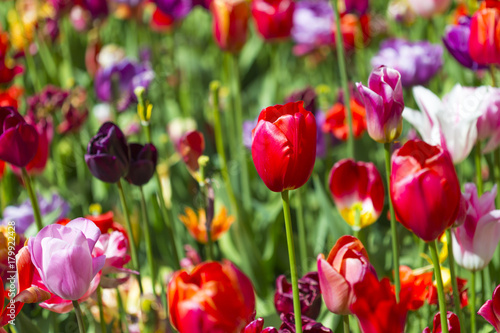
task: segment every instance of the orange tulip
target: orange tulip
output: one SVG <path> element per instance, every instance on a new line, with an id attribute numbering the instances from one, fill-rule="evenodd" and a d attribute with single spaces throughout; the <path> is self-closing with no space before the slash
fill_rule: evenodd
<path id="1" fill-rule="evenodd" d="M 206 244 L 208 240 L 206 226 L 206 213 L 204 209 L 199 209 L 197 216 L 193 209 L 187 207 L 185 210 L 185 215 L 179 215 L 179 219 L 183 222 L 192 236 L 200 243 Z M 224 233 L 228 231 L 230 227 L 235 220 L 234 216 L 228 216 L 226 208 L 222 207 L 218 215 L 215 216 L 211 224 L 211 230 L 210 232 L 212 241 L 217 241 Z"/>
<path id="2" fill-rule="evenodd" d="M 248 22 L 250 15 L 250 7 L 249 2 L 242 0 L 213 0 L 210 7 L 213 17 L 213 35 L 216 42 L 221 49 L 233 53 L 239 53 L 246 42 L 247 38 Z"/>
<path id="3" fill-rule="evenodd" d="M 348 139 L 349 129 L 347 122 L 345 106 L 341 103 L 337 103 L 326 113 L 326 119 L 322 127 L 323 132 L 332 134 L 337 138 L 344 141 Z M 366 121 L 366 112 L 364 107 L 353 98 L 352 97 L 350 102 L 353 124 L 353 130 L 355 138 L 360 138 L 367 128 Z"/>

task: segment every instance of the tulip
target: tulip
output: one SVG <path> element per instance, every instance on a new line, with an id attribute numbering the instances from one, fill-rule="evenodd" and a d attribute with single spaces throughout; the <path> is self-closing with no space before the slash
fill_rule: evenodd
<path id="1" fill-rule="evenodd" d="M 348 139 L 349 129 L 347 122 L 345 105 L 341 103 L 336 103 L 326 114 L 326 118 L 322 128 L 323 132 L 332 134 L 338 139 L 345 141 Z M 355 99 L 351 97 L 350 103 L 352 115 L 354 138 L 361 138 L 366 129 L 366 109 Z"/>
<path id="2" fill-rule="evenodd" d="M 482 65 L 500 64 L 500 38 L 497 32 L 500 26 L 500 5 L 495 1 L 488 0 L 482 2 L 479 10 L 473 15 L 470 26 L 470 31 L 469 44 L 470 54 L 473 60 Z"/>
<path id="3" fill-rule="evenodd" d="M 459 319 L 457 315 L 449 311 L 447 313 L 448 332 L 451 333 L 459 333 L 461 332 L 460 323 Z M 432 332 L 428 326 L 426 329 L 424 329 L 423 333 L 440 333 L 442 332 L 442 328 L 440 318 L 440 314 L 439 312 L 434 316 L 433 323 L 433 327 Z"/>
<path id="4" fill-rule="evenodd" d="M 286 39 L 290 36 L 293 23 L 293 15 L 295 7 L 295 2 L 292 0 L 256 0 L 251 2 L 251 11 L 255 24 L 260 35 L 266 40 Z"/>
<path id="5" fill-rule="evenodd" d="M 433 281 L 433 272 L 426 272 L 418 273 L 407 266 L 400 266 L 401 289 L 400 294 L 400 303 L 407 304 L 407 310 L 415 311 L 422 307 L 429 294 L 429 289 L 432 285 Z"/>
<path id="6" fill-rule="evenodd" d="M 337 242 L 331 250 L 326 261 L 323 254 L 319 254 L 317 260 L 317 264 L 320 286 L 324 301 L 329 311 L 338 314 L 346 315 L 351 313 L 349 308 L 354 300 L 353 286 L 370 274 L 377 275 L 369 261 L 367 253 L 363 245 L 357 238 L 350 236 L 342 236 Z"/>
<path id="7" fill-rule="evenodd" d="M 263 327 L 264 325 L 264 320 L 263 318 L 259 318 L 249 323 L 244 329 L 242 333 L 278 333 L 278 331 L 273 327 L 268 327 L 264 329 Z"/>
<path id="8" fill-rule="evenodd" d="M 202 133 L 198 131 L 189 131 L 183 135 L 180 139 L 178 144 L 177 149 L 182 157 L 187 166 L 189 170 L 193 172 L 198 170 L 199 168 L 198 158 L 202 155 L 205 148 L 205 142 L 204 137 Z"/>
<path id="9" fill-rule="evenodd" d="M 9 83 L 13 80 L 15 76 L 22 74 L 24 72 L 24 68 L 21 66 L 16 65 L 12 67 L 8 67 L 5 61 L 6 60 L 1 57 L 0 58 L 0 84 L 5 84 Z"/>
<path id="10" fill-rule="evenodd" d="M 105 256 L 91 258 L 92 251 L 101 233 L 92 221 L 83 218 L 79 218 L 72 221 L 65 226 L 54 224 L 45 227 L 33 238 L 29 238 L 28 247 L 32 261 L 43 283 L 50 292 L 66 300 L 78 300 L 87 292 L 93 279 L 105 264 Z"/>
<path id="11" fill-rule="evenodd" d="M 110 122 L 105 122 L 100 128 L 97 134 L 91 140 L 88 145 L 87 152 L 85 159 L 90 171 L 94 176 L 102 181 L 110 183 L 115 183 L 127 174 L 129 168 L 130 156 L 130 150 L 124 135 L 118 126 Z"/>
<path id="12" fill-rule="evenodd" d="M 34 126 L 27 124 L 23 117 L 13 107 L 0 107 L 0 159 L 17 167 L 25 167 L 36 155 L 38 147 L 38 133 Z"/>
<path id="13" fill-rule="evenodd" d="M 114 213 L 111 211 L 98 215 L 88 215 L 84 217 L 89 220 L 95 223 L 100 230 L 103 235 L 111 231 L 118 231 L 124 234 L 128 238 L 127 232 L 124 227 L 120 224 L 114 221 Z"/>
<path id="14" fill-rule="evenodd" d="M 5 166 L 5 162 L 1 160 L 0 161 L 0 181 L 3 177 L 6 169 Z"/>
<path id="15" fill-rule="evenodd" d="M 206 226 L 206 214 L 204 209 L 200 209 L 197 216 L 195 212 L 191 208 L 187 207 L 185 210 L 185 215 L 179 215 L 179 218 L 184 224 L 193 238 L 205 245 L 208 241 Z M 215 242 L 223 235 L 227 232 L 235 220 L 234 216 L 227 216 L 227 211 L 225 207 L 222 207 L 218 215 L 214 217 L 211 223 L 211 228 L 210 232 L 211 240 Z"/>
<path id="16" fill-rule="evenodd" d="M 370 39 L 371 32 L 370 25 L 370 15 L 363 15 L 359 17 L 355 14 L 348 13 L 341 16 L 340 21 L 342 37 L 344 43 L 344 47 L 346 51 L 350 51 L 354 50 L 357 44 L 356 38 L 360 38 L 361 44 L 366 45 Z M 334 25 L 332 29 L 332 38 L 333 44 L 336 48 L 336 25 Z"/>
<path id="17" fill-rule="evenodd" d="M 296 189 L 304 185 L 311 175 L 314 165 L 316 153 L 316 122 L 312 113 L 304 109 L 301 102 L 296 102 L 283 105 L 275 105 L 262 110 L 259 116 L 257 125 L 253 131 L 252 158 L 259 175 L 269 189 L 275 192 Z"/>
<path id="18" fill-rule="evenodd" d="M 312 319 L 302 315 L 302 333 L 333 333 L 333 331 Z M 280 327 L 279 332 L 286 333 L 297 333 L 295 322 L 295 317 L 293 312 L 285 314 L 283 312 L 280 316 L 282 323 Z"/>
<path id="19" fill-rule="evenodd" d="M 400 136 L 402 129 L 402 114 L 404 107 L 403 92 L 401 82 L 401 76 L 397 70 L 382 66 L 372 71 L 368 80 L 368 87 L 363 86 L 361 83 L 357 83 L 358 90 L 362 96 L 365 105 L 368 133 L 373 140 L 382 143 L 388 143 L 393 141 Z"/>
<path id="20" fill-rule="evenodd" d="M 392 167 L 390 189 L 391 198 L 398 221 L 420 238 L 427 242 L 434 241 L 449 227 L 455 222 L 458 212 L 460 200 L 460 185 L 451 159 L 448 153 L 438 146 L 432 146 L 418 140 L 407 141 L 400 149 L 395 151 L 392 157 Z"/>
<path id="21" fill-rule="evenodd" d="M 47 119 L 40 119 L 36 124 L 33 116 L 32 118 L 29 114 L 28 119 L 28 123 L 34 126 L 38 133 L 38 146 L 37 151 L 34 157 L 25 167 L 27 172 L 32 175 L 41 174 L 44 170 L 48 160 L 49 154 L 49 149 L 53 136 L 53 126 L 51 120 Z M 19 170 L 14 169 L 15 173 L 21 173 L 17 171 Z"/>
<path id="22" fill-rule="evenodd" d="M 424 18 L 428 19 L 436 15 L 442 14 L 447 11 L 451 4 L 451 0 L 408 0 L 413 11 L 418 15 Z"/>
<path id="23" fill-rule="evenodd" d="M 0 107 L 8 107 L 8 106 L 12 107 L 16 109 L 18 108 L 18 100 L 23 93 L 23 89 L 18 87 L 19 86 L 12 86 L 4 90 L 0 90 Z"/>
<path id="24" fill-rule="evenodd" d="M 149 181 L 155 173 L 157 161 L 157 150 L 153 144 L 147 144 L 143 145 L 136 143 L 130 143 L 129 147 L 131 154 L 130 164 L 128 173 L 126 177 L 127 181 L 132 184 L 138 186 L 142 186 L 149 182 Z"/>
<path id="25" fill-rule="evenodd" d="M 478 140 L 485 140 L 489 139 L 483 149 L 483 153 L 487 153 L 492 151 L 497 148 L 500 144 L 500 88 L 485 87 L 484 91 L 484 95 L 481 96 L 482 101 L 480 109 L 481 116 L 478 118 L 476 128 L 477 126 Z"/>
<path id="26" fill-rule="evenodd" d="M 285 103 L 303 101 L 303 105 L 305 110 L 309 111 L 316 115 L 318 110 L 317 105 L 317 99 L 318 97 L 316 93 L 315 89 L 308 85 L 306 88 L 299 90 L 293 92 L 285 98 Z"/>
<path id="27" fill-rule="evenodd" d="M 255 296 L 251 281 L 229 261 L 225 260 L 221 263 L 217 262 L 206 262 L 199 265 L 189 272 L 185 270 L 177 271 L 173 276 L 168 286 L 168 306 L 172 325 L 181 333 L 225 332 L 230 333 L 238 333 L 253 319 L 255 308 Z"/>
<path id="28" fill-rule="evenodd" d="M 423 87 L 415 87 L 413 90 L 414 97 L 419 107 L 423 112 L 418 112 L 407 107 L 403 113 L 403 117 L 415 127 L 424 141 L 430 145 L 440 145 L 449 152 L 455 164 L 462 162 L 468 156 L 476 142 L 478 134 L 476 127 L 477 121 L 483 112 L 481 106 L 486 91 L 486 87 L 471 88 L 463 87 L 457 84 L 450 93 L 444 96 L 442 101 L 429 90 Z"/>
<path id="29" fill-rule="evenodd" d="M 250 14 L 250 7 L 247 1 L 241 0 L 213 0 L 210 7 L 213 17 L 213 21 L 212 30 L 215 41 L 222 50 L 235 54 L 240 52 L 247 40 L 248 21 Z"/>
<path id="30" fill-rule="evenodd" d="M 353 286 L 353 294 L 354 300 L 350 307 L 350 311 L 357 317 L 362 332 L 367 333 L 377 332 L 392 333 L 400 333 L 404 331 L 406 321 L 407 311 L 406 304 L 396 302 L 396 297 L 387 277 L 379 281 L 374 274 L 369 273 L 362 279 L 358 283 Z"/>
<path id="31" fill-rule="evenodd" d="M 500 239 L 500 210 L 495 210 L 495 200 L 497 193 L 496 184 L 490 192 L 484 192 L 480 198 L 474 183 L 468 183 L 464 185 L 465 192 L 464 194 L 467 204 L 467 212 L 464 223 L 460 226 L 452 230 L 453 244 L 453 252 L 455 260 L 460 266 L 472 271 L 478 271 L 486 267 L 491 260 Z"/>
<path id="32" fill-rule="evenodd" d="M 369 7 L 369 0 L 340 0 L 344 2 L 345 2 L 345 12 L 350 13 L 356 13 L 360 15 L 363 15 L 368 11 Z"/>
<path id="33" fill-rule="evenodd" d="M 317 272 L 309 272 L 298 280 L 299 290 L 299 295 L 302 315 L 312 319 L 316 319 L 320 313 L 321 305 L 321 293 L 318 274 Z M 276 290 L 274 300 L 275 308 L 279 314 L 293 313 L 293 303 L 292 286 L 286 279 L 285 275 L 280 275 L 276 281 Z"/>
<path id="34" fill-rule="evenodd" d="M 480 315 L 494 327 L 497 332 L 500 332 L 500 286 L 497 286 L 494 291 L 491 300 L 486 301 L 484 305 L 479 309 L 478 314 Z"/>
<path id="35" fill-rule="evenodd" d="M 374 164 L 372 163 L 359 162 L 349 159 L 343 159 L 335 164 L 330 172 L 329 181 L 329 188 L 335 203 L 341 215 L 348 224 L 356 230 L 363 228 L 375 222 L 382 212 L 384 201 L 384 189 L 382 179 Z M 359 213 L 359 221 L 356 221 L 356 214 Z"/>
<path id="36" fill-rule="evenodd" d="M 443 268 L 441 270 L 443 278 L 443 284 L 446 302 L 448 306 L 452 306 L 454 303 L 452 283 L 449 269 Z M 456 277 L 457 286 L 460 308 L 463 308 L 469 304 L 468 295 L 467 280 L 462 278 Z M 429 305 L 438 305 L 438 293 L 434 280 L 434 283 L 430 285 L 428 294 L 427 298 Z"/>
<path id="37" fill-rule="evenodd" d="M 179 20 L 187 16 L 192 9 L 193 5 L 192 1 L 188 0 L 154 0 L 154 3 L 156 3 L 158 9 L 163 13 L 169 16 L 175 20 Z"/>

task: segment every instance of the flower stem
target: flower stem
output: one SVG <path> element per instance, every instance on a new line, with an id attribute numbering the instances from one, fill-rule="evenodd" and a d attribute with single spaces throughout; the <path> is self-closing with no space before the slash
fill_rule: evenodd
<path id="1" fill-rule="evenodd" d="M 464 321 L 460 303 L 459 291 L 456 277 L 455 264 L 454 256 L 453 251 L 453 240 L 452 236 L 451 229 L 447 229 L 446 232 L 448 251 L 448 260 L 453 293 L 454 305 L 455 312 L 460 320 L 461 327 L 465 327 L 464 325 Z"/>
<path id="2" fill-rule="evenodd" d="M 360 238 L 361 224 L 361 212 L 359 207 L 356 207 L 355 209 L 355 213 L 354 217 L 355 219 L 353 229 L 353 236 L 359 239 Z"/>
<path id="3" fill-rule="evenodd" d="M 237 149 L 236 151 L 241 170 L 241 184 L 243 208 L 244 208 L 245 212 L 250 212 L 251 208 L 251 197 L 247 163 L 246 158 L 246 151 L 243 145 L 243 137 L 242 133 L 243 121 L 243 116 L 241 96 L 240 76 L 237 56 L 231 54 L 233 67 L 232 72 L 232 92 L 234 100 L 235 116 L 236 136 Z"/>
<path id="4" fill-rule="evenodd" d="M 347 73 L 346 66 L 344 45 L 343 38 L 341 30 L 340 18 L 338 8 L 338 0 L 332 0 L 334 8 L 335 20 L 336 24 L 335 39 L 336 48 L 337 52 L 337 58 L 341 80 L 342 87 L 344 99 L 344 103 L 347 115 L 346 117 L 348 122 L 349 134 L 347 139 L 348 157 L 353 158 L 355 153 L 354 144 L 353 126 L 353 122 L 350 103 L 350 93 L 348 83 Z"/>
<path id="5" fill-rule="evenodd" d="M 399 302 L 400 285 L 399 266 L 399 247 L 397 229 L 394 209 L 391 196 L 390 195 L 390 187 L 391 165 L 391 143 L 384 143 L 385 157 L 385 163 L 387 183 L 388 199 L 389 203 L 390 215 L 390 219 L 392 240 L 393 262 L 394 276 L 395 280 L 396 296 L 397 301 Z"/>
<path id="6" fill-rule="evenodd" d="M 483 185 L 481 169 L 481 143 L 479 140 L 476 144 L 475 151 L 475 159 L 476 175 L 476 179 L 478 194 L 478 196 L 481 196 L 483 192 Z"/>
<path id="7" fill-rule="evenodd" d="M 307 243 L 305 233 L 305 223 L 304 219 L 302 202 L 301 193 L 301 187 L 295 191 L 296 195 L 297 207 L 297 224 L 298 228 L 299 250 L 301 262 L 301 271 L 303 275 L 308 272 L 307 255 Z"/>
<path id="8" fill-rule="evenodd" d="M 99 314 L 101 330 L 102 333 L 106 333 L 107 332 L 105 319 L 104 316 L 104 311 L 102 299 L 102 288 L 99 284 L 96 290 L 97 301 L 99 310 Z"/>
<path id="9" fill-rule="evenodd" d="M 141 201 L 142 219 L 143 224 L 142 229 L 143 227 L 145 237 L 147 258 L 149 266 L 151 276 L 152 290 L 153 293 L 156 297 L 156 290 L 155 292 L 156 282 L 156 277 L 153 252 L 153 248 L 151 239 L 149 218 L 148 218 L 146 202 L 144 194 L 143 188 L 144 187 L 140 186 Z"/>
<path id="10" fill-rule="evenodd" d="M 343 318 L 343 329 L 344 333 L 350 333 L 349 320 L 349 315 L 344 315 L 342 316 Z"/>
<path id="11" fill-rule="evenodd" d="M 25 168 L 23 166 L 22 171 L 22 177 L 28 192 L 29 198 L 31 202 L 33 210 L 35 222 L 37 226 L 38 231 L 40 231 L 43 227 L 42 219 L 38 202 L 33 186 L 31 179 L 27 172 Z"/>
<path id="12" fill-rule="evenodd" d="M 293 302 L 295 318 L 296 333 L 302 333 L 302 328 L 301 311 L 299 295 L 298 282 L 294 244 L 292 228 L 290 211 L 289 198 L 289 190 L 285 190 L 281 193 L 282 199 L 283 207 L 287 241 L 291 275 L 291 279 L 293 295 Z"/>
<path id="13" fill-rule="evenodd" d="M 470 287 L 471 289 L 471 301 L 470 305 L 471 311 L 471 333 L 476 333 L 476 309 L 475 311 L 476 305 L 476 273 L 475 271 L 471 271 Z"/>
<path id="14" fill-rule="evenodd" d="M 84 325 L 82 313 L 78 301 L 73 300 L 72 303 L 74 307 L 75 312 L 80 333 L 85 333 L 85 327 Z"/>
<path id="15" fill-rule="evenodd" d="M 444 290 L 438 254 L 437 250 L 436 241 L 433 241 L 428 243 L 431 254 L 432 261 L 434 266 L 434 270 L 436 278 L 438 295 L 439 306 L 442 331 L 444 333 L 449 333 L 448 328 L 447 319 L 446 302 L 445 304 Z"/>
<path id="16" fill-rule="evenodd" d="M 495 87 L 496 87 L 496 81 L 495 72 L 495 68 L 494 66 L 496 65 L 491 65 L 489 69 L 490 69 L 490 73 L 492 81 L 492 86 Z"/>
<path id="17" fill-rule="evenodd" d="M 138 259 L 136 246 L 133 235 L 133 232 L 130 220 L 127 202 L 126 201 L 124 192 L 120 179 L 117 184 L 119 191 L 120 200 L 122 205 L 123 213 L 125 217 L 126 226 L 127 232 L 129 236 L 130 242 L 131 256 L 133 268 L 139 272 L 140 272 L 140 268 Z M 137 277 L 141 296 L 143 293 L 143 289 L 140 274 Z"/>
<path id="18" fill-rule="evenodd" d="M 126 312 L 124 306 L 120 291 L 118 287 L 116 287 L 117 298 L 118 308 L 119 310 L 120 326 L 123 327 L 125 332 L 128 333 L 129 333 L 128 325 L 126 316 Z"/>

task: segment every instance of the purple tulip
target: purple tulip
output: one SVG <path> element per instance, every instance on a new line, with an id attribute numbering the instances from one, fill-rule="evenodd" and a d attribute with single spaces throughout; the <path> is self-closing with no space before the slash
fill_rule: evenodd
<path id="1" fill-rule="evenodd" d="M 115 183 L 127 174 L 129 168 L 130 158 L 130 150 L 124 135 L 118 126 L 110 122 L 105 122 L 100 128 L 97 134 L 91 140 L 88 145 L 87 152 L 85 156 L 85 160 L 91 172 L 94 176 L 102 181 L 110 183 Z"/>
<path id="2" fill-rule="evenodd" d="M 129 144 L 131 156 L 130 165 L 128 173 L 126 177 L 127 181 L 132 184 L 137 186 L 141 186 L 146 184 L 150 180 L 154 173 L 156 169 L 157 159 L 157 150 L 153 144 L 147 144 L 143 145 L 136 143 Z"/>
<path id="3" fill-rule="evenodd" d="M 278 332 L 275 327 L 270 327 L 264 328 L 264 319 L 262 318 L 258 318 L 247 325 L 242 332 L 243 333 L 278 333 Z"/>
<path id="4" fill-rule="evenodd" d="M 291 33 L 293 39 L 297 45 L 293 49 L 294 54 L 299 56 L 310 52 L 320 46 L 333 44 L 332 32 L 332 28 L 334 20 L 334 12 L 329 1 L 321 0 L 305 0 L 297 2 L 293 17 L 293 27 Z"/>
<path id="5" fill-rule="evenodd" d="M 369 7 L 369 0 L 345 0 L 345 12 L 350 13 L 356 13 L 360 15 L 364 14 L 368 11 Z"/>
<path id="6" fill-rule="evenodd" d="M 192 9 L 194 5 L 192 0 L 154 0 L 159 10 L 173 18 L 174 20 L 178 20 L 183 18 L 189 14 Z"/>
<path id="7" fill-rule="evenodd" d="M 316 321 L 305 316 L 302 316 L 302 333 L 333 333 L 331 329 L 325 327 L 320 323 L 316 322 Z M 293 312 L 288 313 L 279 315 L 282 321 L 282 325 L 280 326 L 279 333 L 296 333 L 295 322 L 295 317 Z"/>
<path id="8" fill-rule="evenodd" d="M 28 240 L 28 247 L 33 265 L 37 270 L 42 282 L 50 292 L 66 300 L 77 300 L 83 296 L 89 288 L 92 280 L 105 264 L 106 257 L 102 255 L 92 259 L 92 252 L 101 233 L 99 229 L 92 221 L 82 218 L 78 218 L 65 225 L 53 224 L 45 227 L 33 238 Z"/>
<path id="9" fill-rule="evenodd" d="M 480 107 L 481 115 L 478 119 L 476 124 L 478 136 L 478 140 L 488 140 L 483 150 L 483 153 L 487 153 L 492 151 L 500 145 L 500 89 L 486 86 L 483 86 L 476 89 L 477 93 L 477 96 L 481 101 Z"/>
<path id="10" fill-rule="evenodd" d="M 304 101 L 304 109 L 311 112 L 316 115 L 317 107 L 316 98 L 317 100 L 317 95 L 314 88 L 309 86 L 301 90 L 295 91 L 285 98 L 285 104 L 291 102 Z"/>
<path id="11" fill-rule="evenodd" d="M 17 167 L 25 167 L 36 155 L 38 148 L 38 133 L 35 127 L 26 123 L 25 119 L 19 114 L 15 108 L 11 107 L 0 107 L 0 159 Z"/>
<path id="12" fill-rule="evenodd" d="M 368 80 L 368 87 L 364 86 L 360 83 L 357 83 L 357 87 L 363 99 L 366 110 L 367 126 L 368 133 L 373 140 L 382 143 L 388 143 L 392 142 L 400 136 L 402 129 L 403 121 L 402 114 L 404 107 L 403 92 L 401 82 L 401 76 L 398 71 L 387 67 L 382 66 L 372 71 Z"/>
<path id="13" fill-rule="evenodd" d="M 443 50 L 441 46 L 436 44 L 432 44 L 427 41 L 411 42 L 401 39 L 390 39 L 383 42 L 378 53 L 372 58 L 371 63 L 374 69 L 383 65 L 389 67 L 393 68 L 401 74 L 401 82 L 404 87 L 409 87 L 417 85 L 425 85 L 440 70 L 443 64 Z"/>
<path id="14" fill-rule="evenodd" d="M 107 1 L 99 0 L 84 0 L 83 3 L 84 7 L 89 11 L 93 19 L 95 19 L 102 16 L 106 17 L 109 13 L 109 9 L 108 6 Z"/>
<path id="15" fill-rule="evenodd" d="M 319 282 L 318 272 L 309 272 L 298 280 L 299 290 L 299 295 L 301 306 L 301 311 L 302 315 L 314 319 L 319 315 L 321 304 L 321 294 Z M 292 286 L 286 279 L 285 275 L 280 275 L 276 281 L 276 290 L 274 299 L 275 307 L 279 314 L 293 312 L 293 303 Z"/>
<path id="16" fill-rule="evenodd" d="M 475 70 L 487 68 L 487 66 L 480 65 L 471 58 L 469 50 L 469 44 L 470 26 L 471 18 L 467 16 L 461 16 L 458 21 L 458 25 L 448 25 L 446 28 L 445 33 L 442 39 L 445 46 L 451 55 L 463 66 L 470 69 Z"/>

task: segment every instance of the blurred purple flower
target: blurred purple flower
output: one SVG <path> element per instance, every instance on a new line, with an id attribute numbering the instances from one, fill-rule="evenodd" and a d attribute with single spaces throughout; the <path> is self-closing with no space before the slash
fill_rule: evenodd
<path id="1" fill-rule="evenodd" d="M 192 9 L 194 5 L 192 0 L 154 0 L 159 10 L 165 14 L 169 15 L 171 17 L 175 20 L 181 19 L 188 15 Z"/>
<path id="2" fill-rule="evenodd" d="M 18 206 L 7 206 L 3 212 L 3 218 L 0 225 L 7 225 L 8 222 L 13 221 L 16 223 L 16 233 L 23 234 L 34 222 L 34 217 L 31 202 L 29 199 Z M 57 194 L 53 193 L 50 203 L 42 195 L 38 194 L 37 196 L 41 214 L 44 217 L 57 211 L 60 212 L 55 216 L 51 216 L 53 217 L 51 221 L 45 221 L 46 224 L 55 222 L 69 213 L 70 208 L 67 202 Z"/>
<path id="3" fill-rule="evenodd" d="M 325 137 L 325 133 L 322 131 L 318 130 L 317 133 L 316 153 L 316 157 L 321 158 L 325 157 L 327 149 L 327 143 Z M 322 128 L 324 123 L 326 119 L 326 116 L 324 112 L 320 110 L 318 110 L 315 115 L 316 122 L 317 128 Z"/>
<path id="4" fill-rule="evenodd" d="M 154 72 L 147 63 L 145 64 L 134 62 L 128 59 L 124 59 L 107 67 L 99 69 L 96 74 L 94 85 L 97 97 L 102 101 L 107 102 L 111 102 L 113 97 L 113 82 L 116 81 L 117 97 L 117 109 L 122 112 L 129 106 L 131 102 L 136 101 L 134 90 L 136 87 L 141 86 L 147 89 L 155 76 Z"/>
<path id="5" fill-rule="evenodd" d="M 293 50 L 294 54 L 299 56 L 311 52 L 316 48 L 323 45 L 328 45 L 333 43 L 332 32 L 332 27 L 334 20 L 334 12 L 329 2 L 324 0 L 306 0 L 297 2 L 293 17 L 293 27 L 291 32 L 292 37 L 296 44 Z"/>
<path id="6" fill-rule="evenodd" d="M 445 46 L 451 55 L 463 66 L 470 69 L 475 70 L 487 68 L 487 66 L 480 65 L 471 58 L 469 50 L 469 44 L 470 26 L 471 18 L 467 16 L 461 16 L 458 21 L 458 25 L 448 25 L 446 28 L 445 33 L 442 39 Z"/>
<path id="7" fill-rule="evenodd" d="M 403 87 L 409 87 L 417 85 L 424 85 L 440 70 L 443 64 L 443 49 L 440 45 L 432 44 L 427 41 L 412 42 L 401 39 L 390 39 L 385 41 L 381 44 L 379 52 L 372 58 L 371 62 L 373 69 L 383 65 L 393 68 L 400 72 Z"/>
<path id="8" fill-rule="evenodd" d="M 243 143 L 246 148 L 250 150 L 252 146 L 252 130 L 256 127 L 257 123 L 257 119 L 253 120 L 247 120 L 243 122 Z"/>
<path id="9" fill-rule="evenodd" d="M 356 13 L 360 15 L 364 14 L 368 11 L 369 7 L 369 0 L 345 0 L 345 11 L 348 13 Z"/>
<path id="10" fill-rule="evenodd" d="M 317 105 L 316 101 L 317 95 L 314 88 L 308 85 L 306 88 L 299 90 L 295 91 L 286 97 L 284 101 L 285 104 L 291 102 L 296 102 L 301 100 L 304 101 L 304 105 L 303 105 L 306 110 L 316 114 L 317 109 Z"/>
<path id="11" fill-rule="evenodd" d="M 325 327 L 321 324 L 305 316 L 302 316 L 302 333 L 333 333 L 331 329 Z M 279 333 L 296 333 L 295 322 L 295 317 L 292 311 L 291 313 L 283 314 L 280 315 L 280 319 L 282 320 L 282 325 L 280 326 Z"/>
<path id="12" fill-rule="evenodd" d="M 321 307 L 321 294 L 319 282 L 318 272 L 309 272 L 298 280 L 299 288 L 299 295 L 301 306 L 302 315 L 314 319 L 318 317 Z M 280 275 L 276 281 L 276 289 L 274 301 L 277 312 L 281 314 L 285 314 L 293 311 L 293 303 L 292 286 L 286 279 L 285 275 Z"/>
<path id="13" fill-rule="evenodd" d="M 108 6 L 107 1 L 99 0 L 84 0 L 83 3 L 84 8 L 86 8 L 90 13 L 93 19 L 95 19 L 102 16 L 106 16 L 109 14 L 109 10 Z"/>
<path id="14" fill-rule="evenodd" d="M 47 85 L 41 92 L 37 94 L 27 98 L 27 103 L 28 107 L 27 114 L 33 113 L 39 117 L 42 117 L 49 113 L 52 113 L 58 109 L 62 108 L 64 103 L 70 94 L 69 91 L 52 85 Z"/>

